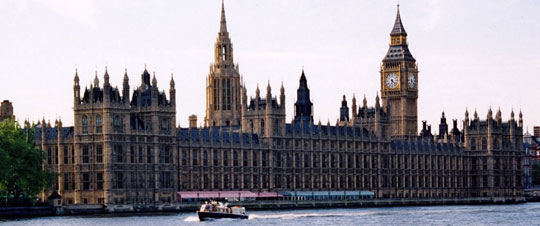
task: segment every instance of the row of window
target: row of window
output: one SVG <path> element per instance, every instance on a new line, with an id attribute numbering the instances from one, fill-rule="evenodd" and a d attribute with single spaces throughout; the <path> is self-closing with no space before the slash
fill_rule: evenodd
<path id="1" fill-rule="evenodd" d="M 137 174 L 133 173 L 131 174 L 120 172 L 115 172 L 113 175 L 113 188 L 117 189 L 121 189 L 128 188 L 127 180 L 130 179 L 129 188 L 154 188 L 155 178 L 153 173 L 143 174 Z M 80 174 L 80 190 L 103 190 L 104 181 L 103 172 L 84 172 Z M 75 173 L 63 173 L 63 189 L 66 191 L 77 190 L 75 180 L 76 182 Z M 171 172 L 160 172 L 159 177 L 159 183 L 157 188 L 173 188 L 173 182 Z"/>
<path id="2" fill-rule="evenodd" d="M 378 168 L 379 157 L 370 155 L 336 154 L 315 154 L 289 153 L 283 154 L 279 152 L 273 152 L 273 166 L 276 167 L 315 168 L 321 167 L 326 168 Z M 202 154 L 196 150 L 181 150 L 181 166 L 230 166 L 249 167 L 254 166 L 269 167 L 269 157 L 268 153 L 255 153 L 252 155 L 247 151 L 235 151 L 226 153 L 216 150 L 203 150 Z M 462 159 L 458 157 L 446 157 L 424 156 L 417 155 L 411 156 L 404 156 L 382 155 L 381 168 L 400 169 L 464 170 L 465 166 Z"/>
<path id="3" fill-rule="evenodd" d="M 347 176 L 341 175 L 319 175 L 315 176 L 311 175 L 288 175 L 274 174 L 271 188 L 285 188 L 290 189 L 295 188 L 318 189 L 324 189 L 328 188 L 337 189 L 366 189 L 377 188 L 379 180 L 377 176 L 361 175 L 351 175 Z M 236 189 L 269 188 L 269 175 L 245 174 L 216 174 L 212 176 L 211 174 L 196 175 L 182 174 L 180 180 L 180 187 L 183 189 Z M 488 177 L 471 177 L 470 181 L 464 176 L 380 176 L 380 188 L 453 188 L 460 189 L 473 187 L 474 188 L 490 187 L 488 181 Z M 520 177 L 494 177 L 494 187 L 513 187 Z"/>
<path id="4" fill-rule="evenodd" d="M 123 145 L 113 145 L 112 159 L 114 163 L 154 163 L 154 155 L 153 150 L 150 146 L 145 149 L 141 146 L 138 147 L 138 152 L 135 146 L 130 146 L 129 153 L 125 152 Z M 103 163 L 103 144 L 98 144 L 96 145 L 82 145 L 81 149 L 80 162 L 84 164 L 95 163 Z M 158 155 L 159 163 L 172 163 L 172 150 L 170 146 L 164 145 L 161 146 Z M 70 146 L 63 146 L 63 164 L 75 164 L 75 154 L 74 149 Z M 49 146 L 47 149 L 47 164 L 50 165 L 59 163 L 57 146 Z"/>
<path id="5" fill-rule="evenodd" d="M 82 119 L 82 134 L 88 134 L 89 132 L 89 117 L 83 114 Z M 102 133 L 102 119 L 101 115 L 96 115 L 95 118 L 95 133 Z M 113 128 L 118 129 L 119 129 L 124 126 L 120 116 L 119 115 L 115 115 L 114 117 L 113 115 Z"/>

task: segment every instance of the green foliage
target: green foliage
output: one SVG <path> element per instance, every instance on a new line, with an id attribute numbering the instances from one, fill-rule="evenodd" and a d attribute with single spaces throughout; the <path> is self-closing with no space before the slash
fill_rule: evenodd
<path id="1" fill-rule="evenodd" d="M 540 163 L 536 163 L 532 165 L 532 184 L 535 185 L 540 185 Z"/>
<path id="2" fill-rule="evenodd" d="M 0 196 L 13 198 L 16 203 L 20 197 L 34 197 L 40 192 L 45 190 L 51 186 L 54 180 L 55 176 L 53 172 L 43 169 L 43 164 L 44 156 L 41 150 L 37 149 L 33 141 L 33 127 L 24 132 L 18 122 L 12 119 L 6 119 L 0 123 Z"/>

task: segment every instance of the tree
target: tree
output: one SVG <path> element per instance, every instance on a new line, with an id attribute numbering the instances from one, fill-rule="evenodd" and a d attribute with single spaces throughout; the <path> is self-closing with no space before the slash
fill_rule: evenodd
<path id="1" fill-rule="evenodd" d="M 52 185 L 55 177 L 54 173 L 43 168 L 43 164 L 44 156 L 42 151 L 36 148 L 33 139 L 33 128 L 29 128 L 24 131 L 18 122 L 13 119 L 6 119 L 0 123 L 0 195 L 7 197 L 13 197 L 16 204 L 21 196 L 34 198 L 40 192 L 44 191 Z"/>

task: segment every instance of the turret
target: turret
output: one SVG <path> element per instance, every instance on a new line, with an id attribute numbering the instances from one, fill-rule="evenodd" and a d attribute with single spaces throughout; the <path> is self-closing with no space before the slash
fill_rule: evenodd
<path id="1" fill-rule="evenodd" d="M 355 95 L 353 94 L 351 110 L 352 110 L 352 120 L 354 120 L 357 116 L 357 108 Z"/>
<path id="2" fill-rule="evenodd" d="M 340 117 L 339 121 L 344 122 L 350 121 L 349 120 L 349 109 L 347 105 L 346 97 L 344 94 L 343 97 L 341 104 L 340 113 Z"/>
<path id="3" fill-rule="evenodd" d="M 470 123 L 468 109 L 466 109 L 465 114 L 465 118 L 463 122 L 463 130 L 464 136 L 467 136 L 468 134 L 468 128 Z"/>
<path id="4" fill-rule="evenodd" d="M 171 72 L 170 88 L 169 93 L 170 91 L 170 104 L 173 106 L 175 106 L 176 102 L 176 97 L 175 82 L 173 78 L 173 74 Z"/>
<path id="5" fill-rule="evenodd" d="M 378 111 L 380 108 L 380 102 L 378 93 L 377 92 L 376 98 L 375 109 Z"/>
<path id="6" fill-rule="evenodd" d="M 155 71 L 153 74 L 152 83 L 153 88 L 156 88 L 157 90 L 157 80 L 155 75 Z"/>
<path id="7" fill-rule="evenodd" d="M 104 79 L 104 83 L 103 86 L 106 87 L 110 87 L 110 83 L 109 82 L 110 76 L 109 76 L 107 67 L 105 67 Z"/>
<path id="8" fill-rule="evenodd" d="M 99 80 L 97 75 L 97 71 L 96 69 L 94 81 L 94 86 L 95 88 L 99 87 Z"/>
<path id="9" fill-rule="evenodd" d="M 269 81 L 267 86 L 266 101 L 266 108 L 267 114 L 270 113 L 272 106 L 272 100 L 271 87 L 269 83 Z M 270 123 L 267 119 L 266 122 L 268 124 Z M 268 126 L 265 127 L 268 128 Z"/>
<path id="10" fill-rule="evenodd" d="M 495 119 L 499 125 L 502 123 L 502 114 L 500 108 L 499 106 L 499 108 L 496 115 Z"/>
<path id="11" fill-rule="evenodd" d="M 109 81 L 109 76 L 108 71 L 106 66 L 105 69 L 104 77 L 103 90 L 103 102 L 105 103 L 109 103 L 110 101 L 111 91 L 111 87 Z"/>
<path id="12" fill-rule="evenodd" d="M 446 122 L 445 114 L 446 113 L 442 112 L 442 116 L 440 120 L 439 129 L 439 133 L 438 137 L 439 139 L 443 139 L 444 137 L 448 135 L 448 126 Z"/>
<path id="13" fill-rule="evenodd" d="M 61 125 L 63 125 L 61 119 L 59 119 L 56 121 L 57 133 L 57 138 L 58 144 L 61 144 L 63 140 L 63 135 L 62 131 L 63 126 Z"/>
<path id="14" fill-rule="evenodd" d="M 302 119 L 311 123 L 313 122 L 313 104 L 310 99 L 310 91 L 307 84 L 307 80 L 303 68 L 299 83 L 299 87 L 297 91 L 297 100 L 295 104 L 295 115 L 294 119 L 297 123 L 298 122 Z"/>
<path id="15" fill-rule="evenodd" d="M 512 108 L 511 115 L 511 119 L 509 120 L 514 121 L 515 121 L 515 118 L 513 109 Z"/>
<path id="16" fill-rule="evenodd" d="M 451 133 L 453 138 L 453 142 L 455 143 L 459 143 L 461 140 L 461 133 L 457 127 L 457 121 L 458 123 L 457 119 L 453 119 L 453 127 L 451 131 Z"/>
<path id="17" fill-rule="evenodd" d="M 240 89 L 242 89 L 242 104 L 243 108 L 247 108 L 247 90 L 245 86 L 244 86 Z"/>
<path id="18" fill-rule="evenodd" d="M 362 107 L 364 110 L 367 109 L 367 101 L 365 93 L 364 95 L 363 102 L 363 106 Z"/>
<path id="19" fill-rule="evenodd" d="M 280 90 L 280 106 L 284 109 L 286 105 L 284 104 L 286 104 L 285 101 L 285 88 L 284 90 L 283 82 L 282 82 Z"/>
<path id="20" fill-rule="evenodd" d="M 259 86 L 257 83 L 256 92 L 256 98 L 255 96 L 256 100 L 258 100 L 260 99 L 260 91 Z"/>
<path id="21" fill-rule="evenodd" d="M 123 90 L 122 92 L 124 103 L 129 104 L 130 102 L 130 91 L 129 80 L 127 72 L 127 68 L 126 67 L 123 81 Z"/>
<path id="22" fill-rule="evenodd" d="M 521 110 L 520 111 L 519 116 L 519 120 L 518 127 L 521 127 L 522 129 L 523 125 L 523 116 Z"/>
<path id="23" fill-rule="evenodd" d="M 47 125 L 45 121 L 45 120 L 44 116 L 41 123 L 41 127 L 42 133 L 41 132 L 42 138 L 42 150 L 45 150 L 46 133 L 46 129 Z"/>
<path id="24" fill-rule="evenodd" d="M 157 85 L 157 80 L 155 74 L 155 72 L 153 72 L 152 82 L 151 89 L 151 101 L 152 105 L 157 105 L 158 103 L 158 95 L 159 91 Z"/>
<path id="25" fill-rule="evenodd" d="M 79 78 L 78 73 L 76 68 L 74 79 L 74 84 L 73 88 L 74 90 L 74 106 L 78 105 L 80 102 L 81 101 L 80 96 L 80 91 Z"/>

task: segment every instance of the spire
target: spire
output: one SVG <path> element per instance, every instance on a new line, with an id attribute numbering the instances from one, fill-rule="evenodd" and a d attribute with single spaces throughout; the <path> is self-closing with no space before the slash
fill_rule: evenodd
<path id="1" fill-rule="evenodd" d="M 152 86 L 156 88 L 157 88 L 157 81 L 155 76 L 155 72 L 153 72 Z"/>
<path id="2" fill-rule="evenodd" d="M 310 91 L 307 85 L 307 81 L 304 70 L 302 67 L 302 72 L 299 83 L 299 87 L 297 90 L 297 100 L 295 104 L 295 116 L 294 120 L 297 122 L 303 120 L 311 122 L 313 122 L 313 111 L 312 113 L 313 104 L 310 98 Z"/>
<path id="3" fill-rule="evenodd" d="M 97 69 L 95 73 L 94 83 L 94 87 L 99 87 L 99 80 L 97 74 Z"/>
<path id="4" fill-rule="evenodd" d="M 521 108 L 520 110 L 519 117 L 518 121 L 519 119 L 518 124 L 519 122 L 518 126 L 520 127 L 523 127 L 523 115 L 521 111 Z"/>
<path id="5" fill-rule="evenodd" d="M 363 104 L 363 108 L 367 108 L 367 101 L 366 96 L 364 93 Z"/>
<path id="6" fill-rule="evenodd" d="M 220 33 L 226 33 L 227 31 L 226 21 L 224 5 L 224 1 L 222 0 L 221 18 L 220 25 Z"/>
<path id="7" fill-rule="evenodd" d="M 257 83 L 256 92 L 256 98 L 259 99 L 260 97 L 260 91 L 259 86 Z"/>
<path id="8" fill-rule="evenodd" d="M 150 75 L 146 67 L 146 65 L 145 63 L 145 68 L 142 74 L 141 73 L 141 78 L 142 84 L 146 85 L 150 85 Z"/>
<path id="9" fill-rule="evenodd" d="M 75 85 L 78 85 L 79 83 L 78 69 L 76 67 L 74 79 Z"/>
<path id="10" fill-rule="evenodd" d="M 280 93 L 282 96 L 285 94 L 285 90 L 283 85 L 283 81 L 281 84 Z"/>
<path id="11" fill-rule="evenodd" d="M 271 96 L 271 87 L 269 82 L 268 80 L 267 91 L 267 96 Z"/>
<path id="12" fill-rule="evenodd" d="M 513 109 L 512 107 L 511 115 L 511 119 L 513 122 L 515 114 L 514 113 Z"/>
<path id="13" fill-rule="evenodd" d="M 376 104 L 375 105 L 376 109 L 380 108 L 380 105 L 378 92 L 377 91 L 376 100 Z"/>
<path id="14" fill-rule="evenodd" d="M 104 82 L 104 86 L 108 86 L 110 85 L 109 82 L 109 77 L 110 79 L 108 72 L 107 66 L 105 67 Z"/>
<path id="15" fill-rule="evenodd" d="M 304 68 L 302 66 L 302 71 L 300 80 L 301 86 L 303 83 L 307 85 L 307 80 L 304 72 Z"/>
<path id="16" fill-rule="evenodd" d="M 174 88 L 175 84 L 175 82 L 173 78 L 173 74 L 171 73 L 170 87 L 173 88 Z"/>
<path id="17" fill-rule="evenodd" d="M 400 15 L 399 4 L 397 6 L 397 15 L 395 21 L 395 23 L 392 30 L 390 35 L 392 36 L 395 35 L 402 35 L 407 36 L 407 34 L 403 26 Z"/>
<path id="18" fill-rule="evenodd" d="M 123 83 L 124 87 L 127 85 L 129 85 L 129 80 L 127 72 L 127 68 L 126 67 L 123 79 Z"/>
<path id="19" fill-rule="evenodd" d="M 124 80 L 128 80 L 127 68 L 125 68 L 124 79 Z"/>

